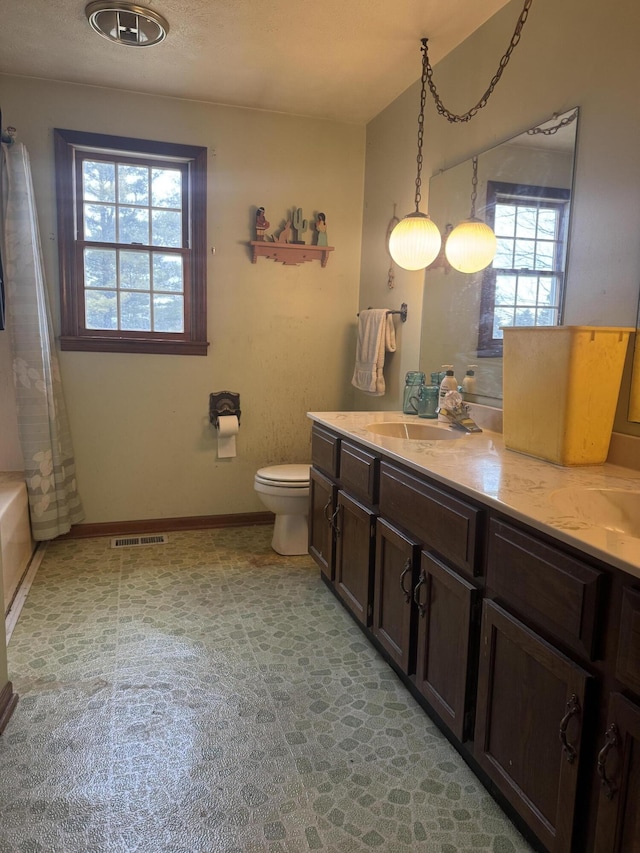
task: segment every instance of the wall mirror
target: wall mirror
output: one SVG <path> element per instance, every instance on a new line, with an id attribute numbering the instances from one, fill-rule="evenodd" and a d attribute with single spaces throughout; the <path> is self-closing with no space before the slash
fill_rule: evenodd
<path id="1" fill-rule="evenodd" d="M 462 274 L 448 266 L 443 252 L 426 272 L 421 334 L 420 369 L 428 375 L 445 364 L 453 364 L 459 383 L 471 365 L 476 377 L 476 393 L 470 400 L 501 407 L 502 389 L 502 325 L 556 325 L 562 323 L 562 307 L 570 231 L 569 226 L 578 112 L 576 107 L 478 155 L 476 215 L 492 225 L 498 237 L 498 252 L 490 268 L 475 274 Z M 472 184 L 472 159 L 467 160 L 432 177 L 429 186 L 429 213 L 443 235 L 443 242 L 451 228 L 470 215 Z"/>
<path id="2" fill-rule="evenodd" d="M 640 304 L 636 324 L 636 331 L 632 367 L 628 414 L 628 421 L 636 423 L 640 423 L 640 330 Z"/>

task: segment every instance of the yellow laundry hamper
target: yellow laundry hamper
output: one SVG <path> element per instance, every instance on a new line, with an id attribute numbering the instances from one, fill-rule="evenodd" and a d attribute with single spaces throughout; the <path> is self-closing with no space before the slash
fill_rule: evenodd
<path id="1" fill-rule="evenodd" d="M 503 372 L 503 435 L 506 448 L 564 466 L 594 465 L 603 463 L 607 457 L 629 337 L 634 327 L 558 326 L 554 327 L 504 327 Z"/>

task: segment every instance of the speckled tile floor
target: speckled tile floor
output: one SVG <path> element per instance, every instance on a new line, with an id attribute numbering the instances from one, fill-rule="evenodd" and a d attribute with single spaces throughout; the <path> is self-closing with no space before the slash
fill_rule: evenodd
<path id="1" fill-rule="evenodd" d="M 320 580 L 318 570 L 309 557 L 281 557 L 269 549 L 270 527 L 172 533 L 168 545 L 111 550 L 107 538 L 50 544 L 9 645 L 10 676 L 21 698 L 0 743 L 0 853 L 264 853 L 345 853 L 378 850 L 388 853 L 523 853 L 531 850 Z"/>

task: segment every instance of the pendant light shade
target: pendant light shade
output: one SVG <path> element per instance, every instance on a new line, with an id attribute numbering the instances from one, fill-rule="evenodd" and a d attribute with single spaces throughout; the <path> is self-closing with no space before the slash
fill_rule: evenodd
<path id="1" fill-rule="evenodd" d="M 448 261 L 453 268 L 464 273 L 472 273 L 480 271 L 490 265 L 496 255 L 497 242 L 494 232 L 487 224 L 476 218 L 470 218 L 459 223 L 450 234 L 446 242 L 445 253 Z"/>
<path id="2" fill-rule="evenodd" d="M 445 246 L 445 255 L 452 268 L 464 273 L 475 273 L 487 267 L 494 259 L 497 247 L 497 241 L 493 230 L 475 215 L 477 195 L 478 175 L 478 156 L 473 156 L 472 161 L 472 179 L 471 208 L 469 218 L 459 223 L 450 233 Z"/>
<path id="3" fill-rule="evenodd" d="M 389 251 L 394 261 L 402 268 L 413 271 L 423 269 L 431 264 L 437 256 L 441 247 L 441 236 L 437 227 L 427 215 L 419 212 L 408 214 L 394 228 L 389 239 Z"/>

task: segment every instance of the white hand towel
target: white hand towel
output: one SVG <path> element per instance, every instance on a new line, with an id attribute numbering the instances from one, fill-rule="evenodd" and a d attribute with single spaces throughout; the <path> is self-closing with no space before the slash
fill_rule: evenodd
<path id="1" fill-rule="evenodd" d="M 395 329 L 391 315 L 387 309 L 368 309 L 360 312 L 358 326 L 358 335 L 356 355 L 356 360 L 352 382 L 355 387 L 366 393 L 377 396 L 382 396 L 385 392 L 385 382 L 383 372 L 386 351 L 392 352 L 396 351 Z"/>

